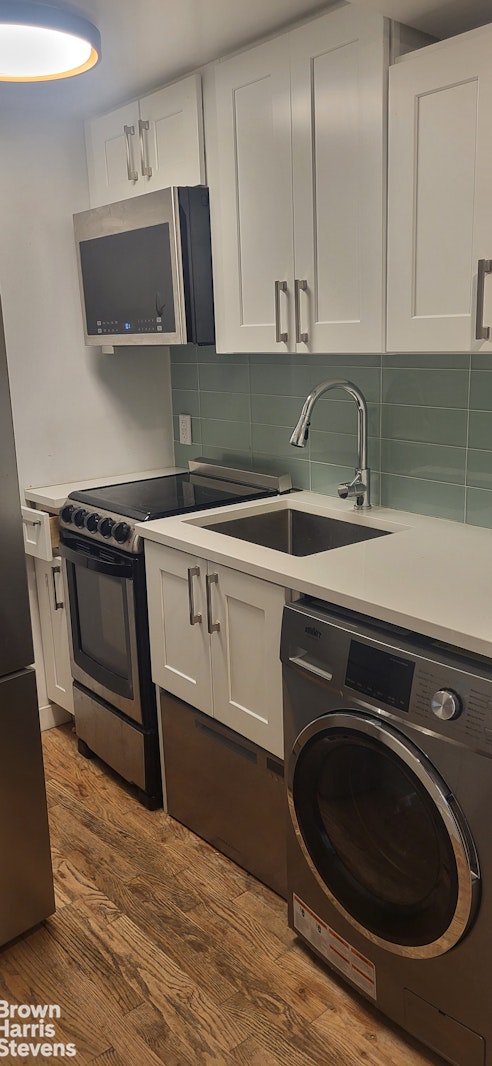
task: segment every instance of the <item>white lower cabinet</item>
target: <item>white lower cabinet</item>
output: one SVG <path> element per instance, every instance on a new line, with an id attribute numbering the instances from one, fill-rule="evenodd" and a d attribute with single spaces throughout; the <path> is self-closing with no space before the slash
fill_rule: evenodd
<path id="1" fill-rule="evenodd" d="M 35 569 L 37 590 L 47 695 L 49 699 L 70 713 L 74 713 L 67 616 L 67 600 L 63 578 L 62 559 L 56 556 L 49 561 L 36 558 Z"/>
<path id="2" fill-rule="evenodd" d="M 69 643 L 67 601 L 61 558 L 56 554 L 58 547 L 58 516 L 31 506 L 23 506 L 22 515 L 25 553 L 34 559 L 35 577 L 42 645 L 47 698 L 72 715 L 74 711 Z"/>
<path id="3" fill-rule="evenodd" d="M 153 681 L 159 686 L 221 722 L 271 753 L 283 759 L 282 676 L 279 655 L 281 622 L 285 596 L 283 588 L 233 569 L 178 550 L 146 541 L 145 547 L 152 670 Z"/>

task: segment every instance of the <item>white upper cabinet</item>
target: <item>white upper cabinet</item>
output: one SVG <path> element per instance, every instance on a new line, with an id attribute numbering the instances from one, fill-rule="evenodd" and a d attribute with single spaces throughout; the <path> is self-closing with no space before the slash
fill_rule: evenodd
<path id="1" fill-rule="evenodd" d="M 257 47 L 219 65 L 216 72 L 217 139 L 216 182 L 210 191 L 216 321 L 216 347 L 219 352 L 238 351 L 287 351 L 289 345 L 279 337 L 284 332 L 292 342 L 292 313 L 293 255 L 290 119 L 290 76 L 286 52 L 286 38 L 282 37 Z M 289 280 L 290 291 L 281 291 L 280 286 Z"/>
<path id="2" fill-rule="evenodd" d="M 491 30 L 487 28 L 438 44 L 407 58 L 390 70 L 388 228 L 388 274 L 387 351 L 467 351 L 491 348 L 487 327 L 492 324 L 492 278 L 489 274 L 492 256 L 492 144 L 490 134 L 490 115 L 492 111 L 492 88 L 490 68 Z"/>
<path id="3" fill-rule="evenodd" d="M 218 351 L 316 352 L 381 351 L 383 340 L 384 194 L 384 84 L 386 65 L 386 28 L 384 19 L 349 6 L 333 12 L 217 65 L 215 75 L 216 97 L 216 151 L 209 170 Z"/>
<path id="4" fill-rule="evenodd" d="M 201 75 L 192 75 L 182 80 L 86 123 L 86 136 L 91 206 L 95 207 L 140 194 L 176 185 L 196 185 L 205 183 Z"/>

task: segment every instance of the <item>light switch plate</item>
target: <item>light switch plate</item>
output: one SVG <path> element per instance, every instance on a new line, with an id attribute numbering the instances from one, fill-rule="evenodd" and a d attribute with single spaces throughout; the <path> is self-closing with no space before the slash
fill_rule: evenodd
<path id="1" fill-rule="evenodd" d="M 181 444 L 190 445 L 192 444 L 192 438 L 191 415 L 187 414 L 179 414 L 179 441 Z"/>

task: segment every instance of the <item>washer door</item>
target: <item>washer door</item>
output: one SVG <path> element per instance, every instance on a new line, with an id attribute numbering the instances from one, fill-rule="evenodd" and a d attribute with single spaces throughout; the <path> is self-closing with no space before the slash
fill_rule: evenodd
<path id="1" fill-rule="evenodd" d="M 288 768 L 288 797 L 290 814 L 304 857 L 324 891 L 347 920 L 373 942 L 396 954 L 425 959 L 445 953 L 462 937 L 472 920 L 478 904 L 480 885 L 478 861 L 471 835 L 455 798 L 427 758 L 403 734 L 371 716 L 353 712 L 333 712 L 318 719 L 303 730 L 295 743 Z"/>

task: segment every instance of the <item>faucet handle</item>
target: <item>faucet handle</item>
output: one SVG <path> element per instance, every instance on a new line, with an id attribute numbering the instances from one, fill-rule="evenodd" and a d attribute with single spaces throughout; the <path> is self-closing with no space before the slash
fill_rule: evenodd
<path id="1" fill-rule="evenodd" d="M 356 470 L 354 478 L 350 482 L 342 483 L 338 486 L 338 496 L 343 499 L 356 498 L 355 509 L 365 508 L 366 509 L 370 507 L 369 484 L 370 477 L 369 468 L 365 470 Z"/>
<path id="2" fill-rule="evenodd" d="M 351 482 L 341 483 L 338 487 L 338 494 L 342 499 L 353 498 L 351 497 L 362 495 L 366 490 L 366 485 L 362 482 L 358 473 Z"/>

